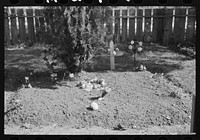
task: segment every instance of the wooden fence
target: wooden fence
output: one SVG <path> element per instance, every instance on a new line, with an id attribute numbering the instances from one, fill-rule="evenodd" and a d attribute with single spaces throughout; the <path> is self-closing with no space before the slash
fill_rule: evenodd
<path id="1" fill-rule="evenodd" d="M 106 24 L 108 30 L 107 34 L 114 34 L 114 42 L 118 43 L 122 43 L 131 40 L 136 40 L 146 42 L 152 42 L 161 43 L 166 45 L 170 43 L 170 42 L 175 43 L 180 42 L 185 40 L 189 41 L 194 42 L 196 37 L 196 26 L 195 28 L 196 20 L 196 12 L 194 8 L 190 8 L 160 9 L 138 9 L 129 7 L 128 9 L 114 9 L 107 12 L 115 19 Z M 46 20 L 42 14 L 42 9 L 16 9 L 14 8 L 9 11 L 5 7 L 4 12 L 4 41 L 6 44 L 22 42 L 29 40 L 42 42 L 44 38 L 43 34 L 47 29 L 47 24 Z M 38 31 L 39 27 L 43 30 Z"/>
<path id="2" fill-rule="evenodd" d="M 115 36 L 114 42 L 118 43 L 122 43 L 130 40 L 134 40 L 146 42 L 153 42 L 160 43 L 166 45 L 170 43 L 176 43 L 184 41 L 188 41 L 195 42 L 196 36 L 196 13 L 195 8 L 191 8 L 157 9 L 143 9 L 130 8 L 126 9 L 121 9 L 109 11 L 109 14 L 113 16 L 114 20 L 114 22 L 110 22 L 107 26 L 109 32 L 114 34 Z"/>
<path id="3" fill-rule="evenodd" d="M 19 9 L 11 8 L 9 12 L 7 8 L 5 8 L 4 11 L 4 43 L 7 44 L 15 44 L 20 42 L 24 42 L 30 40 L 36 42 L 42 42 L 44 38 L 43 37 L 43 33 L 45 33 L 46 29 L 45 23 L 46 24 L 44 16 L 42 15 L 43 11 L 43 9 Z M 41 30 L 38 29 L 40 28 Z"/>

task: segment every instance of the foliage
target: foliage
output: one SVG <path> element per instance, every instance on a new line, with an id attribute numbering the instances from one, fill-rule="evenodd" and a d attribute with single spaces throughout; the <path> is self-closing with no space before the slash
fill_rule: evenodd
<path id="1" fill-rule="evenodd" d="M 186 41 L 182 42 L 180 42 L 177 46 L 178 49 L 180 53 L 190 57 L 193 58 L 195 58 L 196 54 L 196 45 L 193 43 Z"/>
<path id="2" fill-rule="evenodd" d="M 47 54 L 52 55 L 54 59 L 58 59 L 65 63 L 68 73 L 77 73 L 81 71 L 84 65 L 95 53 L 97 48 L 104 47 L 104 49 L 106 45 L 105 41 L 106 29 L 104 26 L 105 21 L 109 19 L 108 15 L 104 12 L 110 8 L 108 7 L 97 7 L 75 6 L 70 6 L 66 7 L 60 6 L 58 7 L 46 7 L 44 11 L 44 15 L 46 19 L 48 26 L 48 31 L 44 38 L 46 38 L 45 43 L 48 44 L 48 48 L 45 53 L 44 58 L 48 65 L 51 66 L 55 65 L 55 63 L 48 63 Z"/>

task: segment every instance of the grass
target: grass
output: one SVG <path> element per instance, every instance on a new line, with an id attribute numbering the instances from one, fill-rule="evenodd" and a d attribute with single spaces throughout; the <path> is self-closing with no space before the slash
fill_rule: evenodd
<path id="1" fill-rule="evenodd" d="M 38 86 L 42 88 L 54 88 L 50 78 L 48 69 L 45 64 L 41 57 L 41 53 L 45 46 L 36 43 L 33 47 L 20 50 L 5 50 L 5 67 L 4 65 L 5 70 L 4 74 L 5 78 L 5 90 L 12 91 L 17 90 L 24 81 L 24 77 L 30 74 L 30 71 L 34 71 L 34 76 L 32 76 L 32 81 Z M 137 64 L 142 64 L 146 66 L 148 71 L 155 73 L 164 73 L 166 74 L 172 72 L 170 71 L 178 70 L 182 68 L 179 62 L 187 60 L 187 57 L 184 56 L 171 51 L 167 48 L 156 44 L 152 44 L 147 46 L 143 46 L 143 53 L 137 56 Z M 110 70 L 110 56 L 97 56 L 92 59 L 90 63 L 85 67 L 85 71 L 92 72 L 92 71 L 97 72 L 102 72 Z M 116 67 L 115 71 L 123 72 L 124 71 L 133 71 L 133 58 L 127 53 L 123 54 L 125 55 L 115 57 L 115 67 Z M 61 65 L 55 68 L 58 70 L 58 80 L 62 80 L 64 70 L 63 72 Z M 119 47 L 120 51 L 122 49 Z"/>

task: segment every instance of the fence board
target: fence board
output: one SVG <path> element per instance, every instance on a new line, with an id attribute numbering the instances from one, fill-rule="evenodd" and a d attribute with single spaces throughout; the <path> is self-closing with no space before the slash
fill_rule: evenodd
<path id="1" fill-rule="evenodd" d="M 136 34 L 138 42 L 139 41 L 143 41 L 143 37 L 142 26 L 142 17 L 138 17 L 137 20 L 137 30 Z M 143 14 L 143 10 L 139 9 L 138 8 L 137 15 L 138 16 L 142 16 Z"/>
<path id="2" fill-rule="evenodd" d="M 153 25 L 152 38 L 152 42 L 156 42 L 157 40 L 157 28 L 158 24 L 157 26 L 158 21 L 157 23 L 158 18 L 154 17 L 153 20 Z M 153 15 L 156 16 L 157 15 L 157 11 L 156 10 L 158 9 L 153 9 Z"/>
<path id="3" fill-rule="evenodd" d="M 127 18 L 122 18 L 122 41 L 123 43 L 127 41 Z M 122 16 L 127 16 L 127 10 L 123 10 L 122 12 Z"/>
<path id="4" fill-rule="evenodd" d="M 164 20 L 164 30 L 163 43 L 164 45 L 168 45 L 171 41 L 172 35 L 172 19 L 173 21 L 172 17 L 165 17 Z M 165 14 L 166 15 L 173 15 L 173 9 L 166 9 Z"/>
<path id="5" fill-rule="evenodd" d="M 144 42 L 150 42 L 151 40 L 151 18 L 150 17 L 146 17 L 145 20 L 144 35 Z M 145 9 L 145 16 L 151 16 L 151 9 Z"/>
<path id="6" fill-rule="evenodd" d="M 115 18 L 115 43 L 120 43 L 120 18 Z M 115 17 L 119 16 L 120 14 L 120 10 L 115 10 Z"/>
<path id="7" fill-rule="evenodd" d="M 8 45 L 10 44 L 10 33 L 9 30 L 10 32 L 9 27 L 9 21 L 7 15 L 8 17 L 8 9 L 5 9 L 4 12 L 4 43 Z"/>
<path id="8" fill-rule="evenodd" d="M 41 32 L 41 33 L 40 40 L 41 38 L 40 42 L 43 42 L 44 40 L 45 26 L 45 22 L 44 17 L 39 17 L 40 26 Z M 40 15 L 42 15 L 43 9 L 40 9 Z"/>
<path id="9" fill-rule="evenodd" d="M 188 17 L 188 21 L 186 33 L 186 40 L 188 41 L 195 42 L 196 38 L 195 23 L 195 19 L 196 21 L 195 17 Z M 189 8 L 188 15 L 195 15 L 196 13 L 195 9 L 190 9 Z"/>
<path id="10" fill-rule="evenodd" d="M 27 17 L 28 31 L 29 40 L 34 41 L 35 41 L 34 36 L 35 38 L 34 28 L 34 24 L 33 17 L 32 18 L 31 16 L 33 16 L 33 10 L 34 9 L 26 9 L 27 16 L 30 16 L 30 17 L 28 17 Z"/>
<path id="11" fill-rule="evenodd" d="M 155 17 L 153 19 L 153 30 L 152 41 L 155 42 L 162 43 L 163 41 L 164 28 L 163 27 L 163 19 L 164 9 L 154 9 L 153 14 L 156 16 L 156 15 L 161 16 L 163 17 Z"/>
<path id="12" fill-rule="evenodd" d="M 185 17 L 175 17 L 174 33 L 175 43 L 181 42 L 184 41 L 185 31 Z M 186 9 L 176 9 L 175 11 L 175 15 L 186 15 Z"/>
<path id="13" fill-rule="evenodd" d="M 135 18 L 130 18 L 129 21 L 129 40 L 135 40 L 135 36 L 136 38 L 135 33 Z M 130 9 L 129 12 L 130 17 L 131 16 L 135 16 L 135 9 Z"/>
<path id="14" fill-rule="evenodd" d="M 23 9 L 18 9 L 17 12 L 18 16 L 19 16 L 21 17 L 18 17 L 19 27 L 19 37 L 21 42 L 24 42 L 26 39 L 25 22 L 25 17 Z"/>
<path id="15" fill-rule="evenodd" d="M 35 17 L 36 15 L 35 19 L 36 33 L 36 41 L 40 42 L 38 41 L 40 41 L 40 36 L 41 32 L 39 28 L 40 28 L 40 26 L 39 17 L 36 16 L 40 16 L 40 12 L 39 9 L 35 9 Z"/>
<path id="16" fill-rule="evenodd" d="M 16 23 L 16 14 L 15 9 L 11 9 L 11 18 L 10 16 L 11 20 L 11 33 L 12 43 L 15 44 L 17 43 L 18 37 L 18 31 Z"/>

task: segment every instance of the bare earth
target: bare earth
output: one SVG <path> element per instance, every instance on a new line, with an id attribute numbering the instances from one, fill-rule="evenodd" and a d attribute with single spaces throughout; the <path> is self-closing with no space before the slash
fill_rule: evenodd
<path id="1" fill-rule="evenodd" d="M 128 134 L 132 135 L 136 134 L 188 134 L 190 130 L 190 126 L 192 105 L 192 94 L 195 94 L 195 60 L 187 60 L 183 61 L 176 59 L 172 60 L 168 58 L 166 62 L 175 64 L 179 64 L 181 68 L 167 72 L 166 73 L 163 68 L 164 76 L 157 76 L 153 77 L 153 72 L 147 71 L 152 66 L 145 64 L 145 58 L 141 59 L 147 67 L 146 71 L 135 72 L 129 71 L 108 71 L 88 72 L 84 71 L 80 73 L 78 81 L 61 81 L 49 88 L 45 87 L 41 88 L 40 84 L 35 81 L 31 83 L 33 87 L 27 89 L 21 88 L 16 91 L 11 91 L 5 90 L 5 107 L 4 128 L 5 134 L 88 134 L 96 134 L 100 135 L 113 134 Z M 100 95 L 100 91 L 95 90 L 95 89 L 89 92 L 75 86 L 81 80 L 94 78 L 95 77 L 105 79 L 107 86 L 112 89 L 110 93 L 106 95 L 104 99 L 100 101 L 94 98 Z M 99 104 L 99 109 L 94 111 L 89 109 L 90 104 L 95 100 Z M 161 59 L 163 55 L 156 55 Z M 176 94 L 176 96 L 172 96 L 172 92 Z M 40 77 L 36 77 L 35 79 L 42 78 Z M 171 53 L 169 58 L 172 58 Z M 148 55 L 150 58 L 150 53 Z"/>

